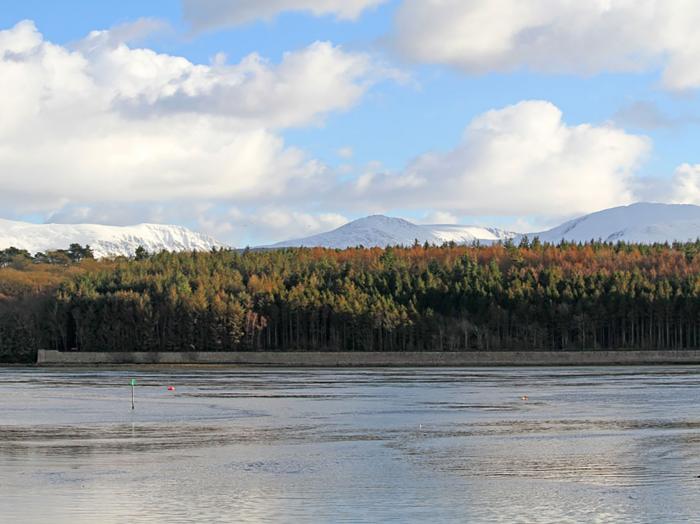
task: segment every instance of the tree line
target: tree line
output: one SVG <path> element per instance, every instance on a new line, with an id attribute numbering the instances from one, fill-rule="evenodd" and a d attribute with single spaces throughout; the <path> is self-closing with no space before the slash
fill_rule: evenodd
<path id="1" fill-rule="evenodd" d="M 137 257 L 96 260 L 74 248 L 69 260 L 4 258 L 0 251 L 0 360 L 29 361 L 39 348 L 86 351 L 229 351 L 233 350 L 464 351 L 520 349 L 679 349 L 700 347 L 700 242 L 648 245 L 593 243 L 548 245 L 524 239 L 517 245 L 509 242 L 487 246 L 422 246 L 334 250 L 314 248 L 146 254 L 142 249 Z"/>
<path id="2" fill-rule="evenodd" d="M 25 266 L 31 263 L 35 264 L 66 265 L 94 258 L 93 252 L 89 245 L 83 247 L 79 244 L 73 242 L 68 249 L 51 250 L 44 252 L 38 252 L 33 255 L 27 250 L 11 247 L 6 249 L 0 250 L 0 268 L 12 266 L 13 267 L 20 267 Z"/>

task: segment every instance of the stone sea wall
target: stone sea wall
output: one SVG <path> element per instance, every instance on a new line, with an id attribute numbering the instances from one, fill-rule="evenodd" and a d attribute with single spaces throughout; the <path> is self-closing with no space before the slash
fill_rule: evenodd
<path id="1" fill-rule="evenodd" d="M 700 351 L 690 350 L 668 351 L 641 351 L 635 350 L 613 351 L 504 351 L 470 352 L 61 352 L 53 350 L 39 350 L 37 364 L 43 366 L 86 366 L 146 364 L 175 365 L 225 365 L 299 367 L 376 367 L 393 366 L 397 367 L 506 366 L 567 366 L 700 364 Z"/>

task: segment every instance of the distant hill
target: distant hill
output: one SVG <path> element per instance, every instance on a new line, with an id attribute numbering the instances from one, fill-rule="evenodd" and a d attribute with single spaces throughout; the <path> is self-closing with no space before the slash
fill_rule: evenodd
<path id="1" fill-rule="evenodd" d="M 536 236 L 543 242 L 558 243 L 564 240 L 576 242 L 587 242 L 593 240 L 650 244 L 656 242 L 693 241 L 700 237 L 700 206 L 679 204 L 638 203 L 630 205 L 612 208 L 590 214 L 571 220 L 549 230 L 526 234 L 531 239 Z M 461 244 L 467 244 L 477 241 L 484 243 L 501 241 L 511 238 L 517 242 L 523 235 L 497 228 L 465 225 L 419 225 L 403 219 L 377 215 L 373 215 L 350 222 L 334 230 L 307 237 L 280 242 L 267 247 L 312 247 L 343 248 L 359 246 L 372 247 L 385 247 L 389 245 L 411 245 L 416 240 L 437 245 L 451 241 Z"/>
<path id="2" fill-rule="evenodd" d="M 163 250 L 176 251 L 208 251 L 215 247 L 226 247 L 212 238 L 180 226 L 169 225 L 143 224 L 132 226 L 110 226 L 90 224 L 38 224 L 0 219 L 0 249 L 11 247 L 28 250 L 31 254 L 57 249 L 64 249 L 73 243 L 90 246 L 97 258 L 121 255 L 128 256 L 133 255 L 138 246 L 143 246 L 148 252 L 158 252 Z"/>
<path id="3" fill-rule="evenodd" d="M 609 242 L 625 241 L 631 243 L 646 243 L 684 241 L 693 241 L 700 237 L 700 206 L 690 205 L 650 203 L 637 203 L 632 205 L 612 208 L 597 212 L 574 219 L 547 231 L 529 234 L 530 238 L 537 236 L 544 242 L 557 243 L 563 240 L 578 242 L 597 240 Z"/>
<path id="4" fill-rule="evenodd" d="M 515 236 L 515 234 L 495 228 L 487 228 L 476 226 L 454 225 L 418 225 L 403 219 L 389 217 L 381 215 L 373 215 L 353 221 L 331 231 L 307 237 L 280 242 L 268 247 L 312 247 L 341 248 L 353 247 L 361 245 L 367 247 L 385 247 L 391 245 L 411 245 L 417 240 L 421 243 L 441 244 L 445 242 L 453 241 L 460 244 L 476 241 L 491 242 L 502 240 Z"/>

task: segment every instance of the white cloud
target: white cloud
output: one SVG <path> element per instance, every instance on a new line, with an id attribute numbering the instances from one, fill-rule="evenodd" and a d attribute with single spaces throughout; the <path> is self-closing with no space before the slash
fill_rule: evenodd
<path id="1" fill-rule="evenodd" d="M 370 84 L 384 73 L 374 66 L 366 55 L 347 53 L 327 42 L 317 42 L 300 51 L 285 53 L 280 64 L 271 64 L 257 54 L 248 55 L 238 64 L 226 67 L 221 56 L 215 58 L 213 65 L 196 65 L 183 58 L 157 53 L 149 49 L 131 49 L 122 43 L 112 44 L 113 40 L 101 32 L 92 32 L 79 46 L 82 56 L 87 60 L 85 72 L 112 102 L 114 107 L 128 115 L 206 113 L 225 117 L 243 126 L 282 127 L 308 125 L 329 112 L 347 109 L 356 103 Z"/>
<path id="2" fill-rule="evenodd" d="M 680 166 L 676 169 L 671 185 L 672 189 L 670 199 L 671 203 L 692 204 L 700 205 L 700 164 L 691 165 L 687 163 Z"/>
<path id="3" fill-rule="evenodd" d="M 355 104 L 375 78 L 370 60 L 364 55 L 348 53 L 327 43 L 316 43 L 297 52 L 285 54 L 280 64 L 272 64 L 254 54 L 233 65 L 196 65 L 181 57 L 158 53 L 149 49 L 133 49 L 124 44 L 121 36 L 134 34 L 122 26 L 116 35 L 96 31 L 70 49 L 46 41 L 28 20 L 0 33 L 0 185 L 0 201 L 5 213 L 38 212 L 48 215 L 68 206 L 72 210 L 124 202 L 180 206 L 182 201 L 243 201 L 270 202 L 306 194 L 310 187 L 322 189 L 330 182 L 326 167 L 295 148 L 286 146 L 276 129 L 313 124 L 330 112 L 346 109 Z"/>
<path id="4" fill-rule="evenodd" d="M 543 101 L 525 101 L 518 104 L 482 114 L 470 123 L 460 144 L 447 153 L 429 153 L 419 157 L 400 173 L 376 173 L 360 177 L 343 195 L 351 194 L 366 205 L 379 201 L 388 208 L 438 209 L 464 215 L 549 215 L 568 216 L 634 201 L 632 185 L 634 171 L 649 149 L 649 141 L 644 137 L 628 134 L 614 127 L 585 124 L 570 126 L 563 122 L 561 111 L 551 103 Z"/>
<path id="5" fill-rule="evenodd" d="M 451 213 L 444 211 L 434 211 L 429 213 L 423 217 L 419 220 L 408 220 L 416 223 L 433 225 L 431 224 L 458 224 L 459 222 L 458 217 Z"/>
<path id="6" fill-rule="evenodd" d="M 304 237 L 334 229 L 348 222 L 346 217 L 337 213 L 309 213 L 292 210 L 282 207 L 272 207 L 268 206 L 253 212 L 232 208 L 223 213 L 219 213 L 214 209 L 201 213 L 199 220 L 199 229 L 217 238 L 226 238 L 235 245 L 261 245 L 274 243 L 283 240 Z"/>
<path id="7" fill-rule="evenodd" d="M 317 16 L 332 15 L 341 20 L 356 20 L 362 12 L 386 2 L 388 0 L 183 0 L 182 4 L 185 19 L 190 23 L 195 30 L 202 30 L 220 27 L 240 25 L 260 19 L 270 20 L 281 13 L 292 11 L 305 11 Z"/>
<path id="8" fill-rule="evenodd" d="M 115 46 L 124 43 L 128 43 L 133 44 L 144 40 L 157 34 L 166 33 L 170 33 L 174 30 L 166 21 L 155 18 L 141 18 L 136 20 L 119 24 L 112 27 L 108 30 L 96 31 L 91 32 L 86 41 L 92 41 L 94 46 L 97 41 L 104 46 L 111 45 Z M 80 44 L 85 42 L 77 42 Z"/>
<path id="9" fill-rule="evenodd" d="M 627 72 L 651 70 L 660 66 L 663 70 L 662 84 L 668 89 L 679 90 L 700 87 L 700 4 L 695 0 L 427 0 L 405 0 L 398 10 L 394 42 L 397 48 L 408 57 L 423 62 L 448 64 L 471 73 L 512 70 L 522 68 L 543 72 L 593 74 L 604 71 Z"/>
<path id="10" fill-rule="evenodd" d="M 354 153 L 353 148 L 348 146 L 344 146 L 346 147 L 342 147 L 337 150 L 337 155 L 342 158 L 345 159 L 349 159 L 353 157 Z"/>
<path id="11" fill-rule="evenodd" d="M 348 222 L 348 219 L 342 215 L 337 213 L 323 213 L 314 215 L 302 212 L 271 209 L 256 213 L 256 220 L 260 223 L 266 226 L 268 230 L 276 232 L 276 238 L 284 238 L 306 236 L 336 228 Z"/>
<path id="12" fill-rule="evenodd" d="M 187 220 L 185 216 L 176 217 L 167 215 L 171 208 L 155 202 L 133 204 L 121 202 L 99 202 L 85 205 L 68 205 L 46 217 L 46 223 L 59 223 L 72 224 L 76 223 L 118 225 L 133 225 L 139 223 L 176 223 L 181 219 Z M 189 210 L 189 206 L 183 203 L 179 208 Z"/>

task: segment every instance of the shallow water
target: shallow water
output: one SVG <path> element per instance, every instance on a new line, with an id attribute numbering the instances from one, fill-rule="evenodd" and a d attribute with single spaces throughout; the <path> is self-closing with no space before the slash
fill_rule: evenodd
<path id="1" fill-rule="evenodd" d="M 700 514 L 700 369 L 687 367 L 649 368 L 555 368 L 328 370 L 142 371 L 85 371 L 0 369 L 0 522 L 107 523 L 260 522 L 695 522 Z M 136 377 L 136 410 L 131 411 L 129 378 Z"/>

